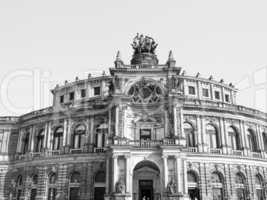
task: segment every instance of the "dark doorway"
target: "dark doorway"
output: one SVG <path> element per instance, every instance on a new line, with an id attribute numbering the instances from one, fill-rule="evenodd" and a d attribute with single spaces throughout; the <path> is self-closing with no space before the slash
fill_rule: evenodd
<path id="1" fill-rule="evenodd" d="M 200 200 L 199 189 L 197 188 L 189 188 L 188 190 L 189 198 L 193 200 Z"/>
<path id="2" fill-rule="evenodd" d="M 79 194 L 79 187 L 72 187 L 74 188 L 70 188 L 70 195 L 69 200 L 79 200 L 80 199 Z"/>
<path id="3" fill-rule="evenodd" d="M 140 180 L 139 183 L 139 200 L 153 200 L 153 181 L 151 180 Z"/>
<path id="4" fill-rule="evenodd" d="M 106 187 L 95 187 L 94 194 L 94 200 L 104 200 L 105 188 Z"/>

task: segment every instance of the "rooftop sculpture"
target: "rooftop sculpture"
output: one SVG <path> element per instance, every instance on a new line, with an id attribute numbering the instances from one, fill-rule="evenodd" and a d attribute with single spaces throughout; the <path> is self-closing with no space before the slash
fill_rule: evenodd
<path id="1" fill-rule="evenodd" d="M 138 32 L 137 35 L 133 38 L 133 43 L 131 44 L 134 50 L 134 54 L 147 53 L 155 54 L 155 50 L 158 45 L 154 40 L 153 38 L 148 36 L 144 36 L 142 33 L 140 36 Z"/>

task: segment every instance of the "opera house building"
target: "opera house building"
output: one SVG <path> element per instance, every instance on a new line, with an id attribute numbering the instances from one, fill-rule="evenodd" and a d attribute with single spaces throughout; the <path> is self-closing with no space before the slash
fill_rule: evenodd
<path id="1" fill-rule="evenodd" d="M 0 117 L 0 200 L 263 200 L 267 199 L 267 114 L 257 110 L 236 104 L 237 89 L 231 84 L 214 80 L 212 76 L 208 78 L 201 77 L 199 73 L 193 76 L 188 76 L 182 68 L 178 67 L 171 51 L 163 64 L 159 64 L 155 51 L 157 44 L 150 36 L 137 35 L 132 42 L 133 55 L 128 65 L 122 60 L 119 51 L 115 59 L 114 66 L 109 69 L 109 73 L 96 77 L 90 75 L 84 80 L 77 79 L 73 82 L 67 82 L 52 89 L 53 99 L 53 106 L 15 117 Z"/>

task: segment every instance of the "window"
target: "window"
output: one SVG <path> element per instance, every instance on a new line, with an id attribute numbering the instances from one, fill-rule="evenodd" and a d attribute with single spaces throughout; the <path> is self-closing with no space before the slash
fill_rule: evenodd
<path id="1" fill-rule="evenodd" d="M 196 145 L 195 146 L 195 141 L 194 130 L 191 124 L 187 123 L 184 123 L 184 131 L 186 138 L 187 142 L 187 146 L 190 147 L 195 147 Z"/>
<path id="2" fill-rule="evenodd" d="M 222 200 L 224 199 L 223 190 L 223 184 L 224 186 L 223 182 L 222 175 L 217 172 L 213 172 L 215 173 L 212 173 L 211 178 L 212 188 L 212 192 L 213 200 Z"/>
<path id="3" fill-rule="evenodd" d="M 263 179 L 261 175 L 259 174 L 258 173 L 255 177 L 255 181 L 256 195 L 256 200 L 261 200 L 265 199 L 264 196 L 265 196 L 264 194 Z"/>
<path id="4" fill-rule="evenodd" d="M 63 129 L 62 127 L 58 127 L 55 131 L 53 137 L 54 135 L 53 142 L 53 150 L 60 150 L 63 145 Z"/>
<path id="5" fill-rule="evenodd" d="M 189 171 L 187 172 L 188 188 L 188 194 L 190 198 L 190 199 L 199 200 L 200 198 L 199 190 L 198 185 L 198 178 L 194 172 L 193 171 Z"/>
<path id="6" fill-rule="evenodd" d="M 210 148 L 220 148 L 219 137 L 217 130 L 213 125 L 209 124 L 206 127 L 206 133 L 208 137 L 207 140 L 208 144 Z"/>
<path id="7" fill-rule="evenodd" d="M 30 134 L 29 132 L 26 132 L 24 137 L 23 140 L 23 152 L 22 153 L 24 154 L 28 152 L 29 148 L 29 144 L 30 140 L 29 142 Z"/>
<path id="8" fill-rule="evenodd" d="M 228 128 L 228 136 L 230 144 L 230 146 L 232 149 L 233 150 L 238 150 L 242 149 L 240 147 L 240 143 L 239 136 L 235 128 L 231 126 L 229 127 Z"/>
<path id="9" fill-rule="evenodd" d="M 69 95 L 69 99 L 70 101 L 74 100 L 74 97 L 75 93 L 74 92 L 70 92 Z"/>
<path id="10" fill-rule="evenodd" d="M 23 185 L 23 180 L 21 175 L 20 174 L 17 178 L 16 183 L 16 200 L 20 200 L 22 195 Z"/>
<path id="11" fill-rule="evenodd" d="M 230 98 L 229 94 L 225 94 L 225 102 L 229 102 L 228 103 L 230 102 Z"/>
<path id="12" fill-rule="evenodd" d="M 238 174 L 237 172 L 235 179 L 236 187 L 236 191 L 238 199 L 242 200 L 246 200 L 246 193 L 245 191 L 246 187 L 246 183 L 244 175 L 239 172 Z"/>
<path id="13" fill-rule="evenodd" d="M 37 189 L 38 179 L 38 175 L 33 175 L 31 178 L 31 187 L 30 196 L 30 200 L 36 200 L 37 194 Z"/>
<path id="14" fill-rule="evenodd" d="M 60 98 L 60 103 L 64 103 L 64 95 L 61 95 Z"/>
<path id="15" fill-rule="evenodd" d="M 140 140 L 151 140 L 151 129 L 141 129 L 140 132 Z"/>
<path id="16" fill-rule="evenodd" d="M 81 89 L 81 98 L 87 97 L 86 96 L 86 90 L 85 89 Z"/>
<path id="17" fill-rule="evenodd" d="M 215 91 L 215 99 L 219 100 L 220 98 L 220 92 L 219 91 Z"/>
<path id="18" fill-rule="evenodd" d="M 196 94 L 195 87 L 191 86 L 189 86 L 188 89 L 189 94 L 191 95 L 195 95 Z"/>
<path id="19" fill-rule="evenodd" d="M 96 96 L 100 95 L 100 87 L 94 87 L 94 96 Z"/>
<path id="20" fill-rule="evenodd" d="M 56 182 L 57 182 L 57 178 L 55 173 L 51 173 L 48 178 L 48 200 L 56 200 L 57 191 L 57 187 Z"/>
<path id="21" fill-rule="evenodd" d="M 105 188 L 105 177 L 106 179 L 105 173 L 104 171 L 100 171 L 96 173 L 94 183 L 94 200 L 104 200 Z"/>
<path id="22" fill-rule="evenodd" d="M 36 138 L 36 141 L 35 152 L 41 152 L 43 150 L 44 142 L 44 138 L 45 132 L 43 128 L 42 130 L 40 130 Z"/>
<path id="23" fill-rule="evenodd" d="M 247 130 L 247 134 L 249 145 L 249 149 L 250 147 L 251 152 L 257 152 L 258 150 L 257 141 L 256 136 L 253 130 L 249 129 Z"/>
<path id="24" fill-rule="evenodd" d="M 0 152 L 4 151 L 8 151 L 6 149 L 2 149 L 3 142 L 4 130 L 0 130 Z"/>
<path id="25" fill-rule="evenodd" d="M 85 136 L 86 129 L 84 125 L 77 125 L 75 129 L 74 128 L 73 138 L 73 142 L 72 147 L 75 149 L 80 149 L 82 146 L 82 141 L 83 143 L 82 138 L 84 134 Z"/>
<path id="26" fill-rule="evenodd" d="M 204 89 L 203 87 L 202 92 L 203 97 L 209 97 L 209 89 L 205 88 Z"/>
<path id="27" fill-rule="evenodd" d="M 73 172 L 70 178 L 69 189 L 70 193 L 69 191 L 69 200 L 79 200 L 80 198 L 80 173 L 78 172 Z"/>
<path id="28" fill-rule="evenodd" d="M 267 133 L 265 132 L 262 133 L 264 146 L 264 151 L 267 152 Z"/>

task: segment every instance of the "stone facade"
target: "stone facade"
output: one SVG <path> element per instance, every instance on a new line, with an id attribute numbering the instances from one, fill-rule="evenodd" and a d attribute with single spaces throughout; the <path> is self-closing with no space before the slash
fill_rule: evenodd
<path id="1" fill-rule="evenodd" d="M 237 91 L 232 84 L 225 84 L 222 80 L 218 82 L 211 78 L 205 79 L 198 76 L 187 76 L 180 67 L 176 67 L 174 58 L 171 51 L 166 64 L 159 64 L 156 55 L 147 48 L 144 52 L 136 46 L 131 65 L 124 64 L 118 52 L 114 68 L 110 68 L 110 75 L 104 74 L 100 77 L 91 77 L 56 87 L 52 90 L 54 97 L 53 106 L 17 117 L 0 117 L 0 147 L 1 151 L 0 172 L 0 199 L 11 200 L 27 199 L 46 200 L 62 199 L 77 200 L 111 200 L 116 199 L 139 200 L 147 199 L 154 200 L 176 199 L 185 200 L 217 200 L 266 199 L 267 191 L 267 129 L 266 114 L 256 110 L 237 105 L 235 99 Z"/>

